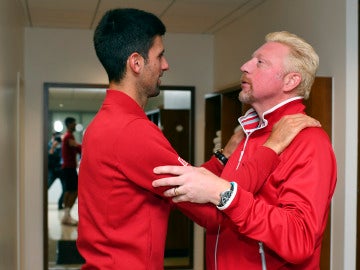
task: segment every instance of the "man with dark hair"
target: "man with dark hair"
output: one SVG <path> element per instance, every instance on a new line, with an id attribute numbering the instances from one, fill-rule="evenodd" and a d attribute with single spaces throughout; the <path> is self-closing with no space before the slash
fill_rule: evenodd
<path id="1" fill-rule="evenodd" d="M 160 270 L 164 268 L 164 251 L 169 213 L 173 205 L 171 201 L 162 194 L 165 189 L 151 187 L 156 176 L 153 172 L 154 167 L 165 164 L 188 165 L 185 161 L 176 153 L 159 128 L 148 119 L 144 111 L 148 98 L 159 95 L 160 78 L 169 67 L 168 63 L 164 56 L 163 36 L 165 32 L 165 26 L 154 14 L 134 9 L 117 9 L 108 11 L 101 20 L 95 31 L 94 42 L 96 53 L 108 75 L 109 85 L 104 102 L 85 132 L 79 174 L 79 222 L 77 246 L 85 261 L 82 269 Z M 220 211 L 209 205 L 202 206 L 186 203 L 178 205 L 179 209 L 205 227 L 209 216 L 216 219 L 221 217 Z M 261 164 L 265 173 L 277 164 L 277 154 L 268 147 L 263 147 L 257 158 L 270 157 Z M 237 132 L 224 148 L 223 154 L 229 156 L 243 135 Z M 204 166 L 219 175 L 224 166 L 214 157 Z M 269 143 L 269 147 L 279 148 L 280 153 L 286 144 L 287 137 L 278 134 L 277 138 L 281 137 L 281 144 Z M 289 132 L 292 136 L 310 123 L 305 121 Z M 250 174 L 244 170 L 243 177 L 252 178 L 261 177 L 255 172 Z"/>
<path id="2" fill-rule="evenodd" d="M 75 118 L 71 117 L 67 117 L 65 120 L 67 131 L 64 135 L 62 143 L 62 156 L 63 162 L 62 166 L 63 174 L 63 178 L 65 190 L 64 197 L 64 215 L 62 219 L 62 224 L 72 226 L 76 226 L 78 222 L 70 216 L 70 212 L 76 200 L 77 196 L 78 185 L 77 162 L 77 154 L 81 154 L 81 144 L 76 141 L 73 132 L 75 131 L 76 123 Z"/>
<path id="3" fill-rule="evenodd" d="M 62 171 L 61 167 L 62 165 L 61 158 L 62 160 L 61 147 L 61 141 L 62 143 L 61 136 L 62 134 L 59 132 L 53 132 L 51 139 L 48 144 L 48 189 L 50 188 L 56 179 L 57 179 L 61 182 L 62 190 L 61 194 L 58 200 L 58 208 L 59 210 L 63 209 L 64 186 L 62 178 Z"/>
<path id="4" fill-rule="evenodd" d="M 175 164 L 182 164 L 178 156 L 164 137 L 158 127 L 149 121 L 144 111 L 148 98 L 159 95 L 160 78 L 169 67 L 164 55 L 163 36 L 166 30 L 164 24 L 154 15 L 137 9 L 117 9 L 106 12 L 96 28 L 94 35 L 94 46 L 98 57 L 107 73 L 110 84 L 103 105 L 86 130 L 83 141 L 83 154 L 79 172 L 79 222 L 77 246 L 86 261 L 82 269 L 163 269 L 163 263 L 165 239 L 170 205 L 157 194 L 153 193 L 150 180 L 155 178 L 151 168 L 162 159 Z"/>

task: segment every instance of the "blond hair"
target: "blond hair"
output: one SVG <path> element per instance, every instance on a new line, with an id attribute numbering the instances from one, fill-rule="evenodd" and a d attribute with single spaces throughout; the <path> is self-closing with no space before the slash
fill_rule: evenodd
<path id="1" fill-rule="evenodd" d="M 319 64 L 319 58 L 313 47 L 304 40 L 294 34 L 290 33 L 286 31 L 280 31 L 267 34 L 265 38 L 266 42 L 277 42 L 285 45 L 289 47 L 290 51 L 289 55 L 285 63 L 285 73 L 293 72 L 297 72 L 301 74 L 301 81 L 297 88 L 298 95 L 303 96 L 305 100 L 309 97 L 312 85 L 314 81 L 315 77 Z"/>

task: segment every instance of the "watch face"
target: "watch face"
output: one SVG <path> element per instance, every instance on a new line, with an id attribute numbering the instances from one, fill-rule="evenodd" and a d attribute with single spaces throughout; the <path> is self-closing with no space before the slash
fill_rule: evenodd
<path id="1" fill-rule="evenodd" d="M 225 205 L 228 200 L 230 199 L 232 192 L 233 191 L 229 190 L 224 192 L 221 194 L 221 205 Z"/>

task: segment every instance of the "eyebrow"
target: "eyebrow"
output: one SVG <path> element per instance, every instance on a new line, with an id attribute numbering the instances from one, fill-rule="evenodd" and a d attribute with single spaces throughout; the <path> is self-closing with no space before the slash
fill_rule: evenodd
<path id="1" fill-rule="evenodd" d="M 258 51 L 257 49 L 252 55 L 252 57 L 260 57 L 258 56 L 263 57 L 263 56 L 264 55 L 259 52 Z"/>
<path id="2" fill-rule="evenodd" d="M 165 49 L 164 49 L 157 55 L 159 56 L 164 55 L 165 51 Z"/>

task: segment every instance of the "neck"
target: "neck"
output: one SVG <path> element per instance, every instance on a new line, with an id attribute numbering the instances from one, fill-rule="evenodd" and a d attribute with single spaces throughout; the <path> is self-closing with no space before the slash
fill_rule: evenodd
<path id="1" fill-rule="evenodd" d="M 262 119 L 263 115 L 271 112 L 282 106 L 295 100 L 303 99 L 304 98 L 300 96 L 296 96 L 294 97 L 290 97 L 287 99 L 283 100 L 276 104 L 270 107 L 269 107 L 265 110 L 257 110 L 257 108 L 253 107 L 257 113 L 260 117 L 260 121 L 262 122 Z"/>
<path id="2" fill-rule="evenodd" d="M 252 104 L 251 105 L 255 110 L 259 116 L 261 116 L 265 113 L 284 103 L 286 103 L 294 99 L 297 99 L 302 97 L 291 95 L 287 95 L 285 96 L 280 97 L 277 99 L 267 100 L 260 103 L 257 103 L 255 102 Z"/>
<path id="3" fill-rule="evenodd" d="M 111 82 L 109 85 L 109 89 L 123 92 L 124 93 L 130 97 L 143 109 L 144 109 L 147 103 L 148 99 L 146 97 L 139 95 L 138 91 L 136 91 L 136 87 L 135 89 L 131 84 L 127 84 L 122 82 L 118 83 Z"/>

